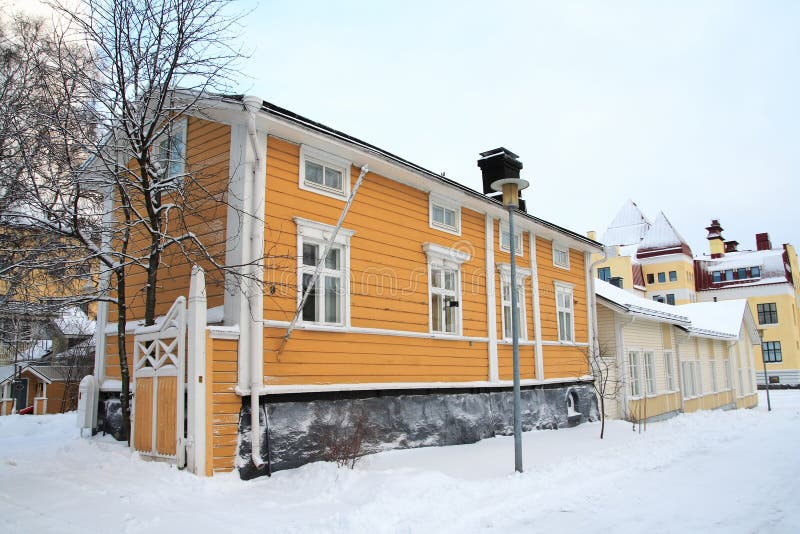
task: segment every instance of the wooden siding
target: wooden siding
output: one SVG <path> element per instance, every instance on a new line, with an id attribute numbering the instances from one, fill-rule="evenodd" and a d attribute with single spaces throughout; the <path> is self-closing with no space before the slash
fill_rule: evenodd
<path id="1" fill-rule="evenodd" d="M 181 235 L 187 232 L 193 232 L 213 256 L 224 264 L 227 220 L 227 190 L 229 179 L 230 126 L 193 117 L 189 117 L 187 125 L 187 172 L 191 173 L 191 178 L 186 178 L 184 194 L 180 201 L 186 214 L 182 221 L 176 212 L 172 212 L 169 229 L 172 235 Z M 191 262 L 174 246 L 167 249 L 163 255 L 158 277 L 159 292 L 157 298 L 156 315 L 164 315 L 179 295 L 187 296 L 191 271 Z M 144 316 L 145 282 L 145 273 L 142 269 L 130 267 L 126 282 L 126 291 L 129 298 L 128 320 L 140 319 Z M 222 275 L 203 259 L 196 249 L 188 244 L 187 251 L 206 271 L 208 307 L 223 305 L 224 292 Z M 130 254 L 143 255 L 149 239 L 142 231 L 131 237 Z M 113 323 L 117 316 L 116 309 L 112 304 L 109 308 L 109 322 Z"/>
<path id="2" fill-rule="evenodd" d="M 207 416 L 210 420 L 207 429 L 208 442 L 207 449 L 207 473 L 231 471 L 234 467 L 238 435 L 238 425 L 242 399 L 236 394 L 238 341 L 229 339 L 215 339 L 208 336 L 207 341 L 207 368 L 206 375 L 207 379 L 206 390 L 208 398 L 207 403 Z"/>
<path id="3" fill-rule="evenodd" d="M 423 244 L 432 243 L 469 253 L 470 259 L 461 266 L 461 311 L 464 336 L 486 338 L 485 220 L 483 214 L 461 208 L 461 237 L 429 228 L 429 202 L 427 193 L 398 183 L 380 175 L 368 173 L 342 226 L 354 231 L 350 251 L 350 312 L 352 327 L 419 333 L 429 333 L 428 270 Z M 339 383 L 471 381 L 488 379 L 488 348 L 484 342 L 366 334 L 296 330 L 279 359 L 274 352 L 285 329 L 268 328 L 265 332 L 265 379 L 268 384 L 314 384 Z M 268 137 L 265 246 L 273 252 L 266 265 L 265 319 L 291 321 L 296 307 L 297 291 L 297 232 L 294 216 L 330 225 L 335 224 L 344 206 L 344 201 L 299 188 L 300 146 L 274 137 Z M 359 170 L 354 164 L 351 168 L 351 185 L 357 178 Z"/>
<path id="4" fill-rule="evenodd" d="M 645 402 L 644 398 L 629 401 L 629 412 L 633 421 L 638 421 L 677 411 L 681 409 L 681 405 L 680 392 L 672 392 L 670 393 L 661 394 L 653 397 L 648 396 Z"/>
<path id="5" fill-rule="evenodd" d="M 152 430 L 154 409 L 153 402 L 153 390 L 154 382 L 153 378 L 147 377 L 137 380 L 136 385 L 135 397 L 134 430 L 133 443 L 135 450 L 144 451 L 148 451 L 152 450 Z"/>

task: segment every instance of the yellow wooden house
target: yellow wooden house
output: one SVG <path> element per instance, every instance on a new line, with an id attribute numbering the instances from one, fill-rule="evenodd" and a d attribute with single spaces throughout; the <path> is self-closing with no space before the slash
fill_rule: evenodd
<path id="1" fill-rule="evenodd" d="M 221 262 L 240 266 L 249 278 L 237 285 L 201 260 L 207 283 L 190 296 L 188 311 L 178 297 L 190 295 L 191 266 L 181 257 L 168 257 L 160 279 L 159 322 L 148 330 L 136 327 L 144 304 L 138 299 L 130 309 L 129 352 L 134 379 L 134 445 L 142 454 L 183 460 L 199 475 L 236 469 L 245 478 L 323 458 L 326 435 L 359 419 L 371 427 L 362 450 L 462 443 L 511 432 L 511 291 L 519 292 L 524 429 L 561 427 L 597 416 L 587 358 L 595 334 L 589 256 L 602 250 L 598 242 L 522 211 L 516 212 L 514 236 L 508 231 L 508 215 L 499 202 L 387 151 L 252 96 L 207 99 L 202 115 L 185 117 L 180 128 L 186 169 L 202 169 L 200 185 L 225 203 L 206 204 L 188 229 L 202 235 Z M 109 424 L 120 385 L 113 312 L 100 304 L 95 378 L 102 397 L 101 423 Z M 189 403 L 173 408 L 161 401 L 186 385 Z M 510 240 L 516 243 L 517 278 L 510 280 Z M 145 281 L 133 268 L 128 282 L 132 295 Z M 500 148 L 483 157 L 518 158 Z M 183 327 L 188 333 L 184 362 L 181 355 Z M 181 340 L 156 346 L 159 336 Z"/>

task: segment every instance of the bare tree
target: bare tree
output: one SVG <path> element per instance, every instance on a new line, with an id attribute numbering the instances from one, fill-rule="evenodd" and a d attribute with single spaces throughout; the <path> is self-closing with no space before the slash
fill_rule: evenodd
<path id="1" fill-rule="evenodd" d="M 75 247 L 74 257 L 96 265 L 101 282 L 98 298 L 110 302 L 116 316 L 124 433 L 130 435 L 130 374 L 125 342 L 126 325 L 131 305 L 142 306 L 144 325 L 154 325 L 159 302 L 160 278 L 163 269 L 180 262 L 207 263 L 219 270 L 236 272 L 237 266 L 224 265 L 224 242 L 206 242 L 202 224 L 214 225 L 214 217 L 198 217 L 198 210 L 214 210 L 211 204 L 227 206 L 227 184 L 209 185 L 207 170 L 202 164 L 190 165 L 186 155 L 185 116 L 201 116 L 213 95 L 227 92 L 241 54 L 232 41 L 240 15 L 228 13 L 233 0 L 82 0 L 68 3 L 54 0 L 49 5 L 67 22 L 60 28 L 46 30 L 39 24 L 27 47 L 38 51 L 21 56 L 20 69 L 36 64 L 45 77 L 39 81 L 36 108 L 40 110 L 42 166 L 30 153 L 21 153 L 30 132 L 14 125 L 8 126 L 10 142 L 1 149 L 18 157 L 20 171 L 7 187 L 0 183 L 0 212 L 21 198 L 27 208 L 15 214 L 16 220 Z M 41 49 L 43 40 L 52 44 Z M 29 104 L 22 96 L 20 106 Z M 14 76 L 9 69 L 4 79 Z"/>
<path id="2" fill-rule="evenodd" d="M 623 385 L 620 372 L 617 368 L 616 355 L 595 338 L 595 342 L 585 349 L 583 353 L 593 378 L 593 388 L 598 399 L 601 422 L 600 438 L 604 439 L 605 421 L 605 401 L 616 401 Z"/>

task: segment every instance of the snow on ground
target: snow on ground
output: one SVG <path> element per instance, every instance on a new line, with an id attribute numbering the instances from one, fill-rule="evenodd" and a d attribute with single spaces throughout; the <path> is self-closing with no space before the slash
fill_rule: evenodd
<path id="1" fill-rule="evenodd" d="M 763 392 L 759 409 L 730 412 L 702 412 L 648 425 L 646 432 L 634 433 L 627 422 L 609 422 L 606 440 L 598 440 L 599 424 L 587 424 L 571 429 L 524 433 L 525 474 L 513 474 L 513 440 L 504 436 L 469 445 L 384 452 L 364 459 L 354 471 L 321 462 L 249 482 L 241 482 L 234 473 L 202 479 L 159 463 L 142 461 L 109 437 L 77 438 L 74 415 L 0 417 L 0 523 L 4 532 L 30 533 L 117 532 L 214 532 L 470 532 L 482 530 L 509 532 L 564 532 L 582 528 L 584 532 L 743 532 L 800 533 L 800 457 L 800 391 L 773 391 L 773 412 L 767 414 Z"/>

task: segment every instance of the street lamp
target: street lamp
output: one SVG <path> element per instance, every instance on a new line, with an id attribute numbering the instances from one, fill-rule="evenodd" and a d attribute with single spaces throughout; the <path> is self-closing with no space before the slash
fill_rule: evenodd
<path id="1" fill-rule="evenodd" d="M 763 343 L 761 344 L 762 350 L 762 360 L 764 375 L 766 396 L 767 400 L 768 408 L 768 412 L 771 411 L 770 393 L 769 384 L 769 380 L 767 370 L 767 364 L 766 357 L 763 351 Z M 762 341 L 765 334 L 765 329 L 761 328 L 763 329 L 758 329 L 759 336 Z"/>
<path id="2" fill-rule="evenodd" d="M 522 437 L 520 375 L 519 352 L 519 321 L 518 298 L 516 278 L 516 244 L 514 226 L 514 211 L 519 208 L 520 191 L 530 186 L 529 182 L 519 177 L 519 173 L 522 168 L 522 162 L 518 160 L 518 156 L 504 148 L 499 148 L 494 150 L 481 153 L 482 159 L 477 162 L 483 173 L 484 193 L 488 193 L 487 189 L 496 192 L 502 192 L 502 204 L 508 210 L 509 226 L 509 234 L 511 290 L 513 370 L 513 392 L 514 396 L 513 409 L 515 457 L 515 472 L 523 472 L 522 455 Z"/>

